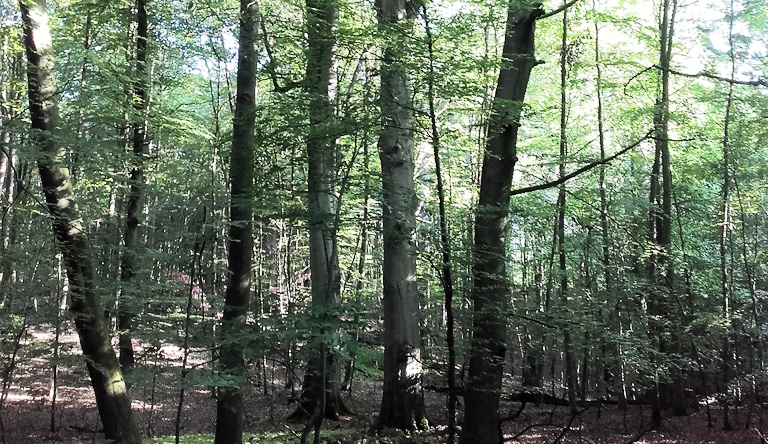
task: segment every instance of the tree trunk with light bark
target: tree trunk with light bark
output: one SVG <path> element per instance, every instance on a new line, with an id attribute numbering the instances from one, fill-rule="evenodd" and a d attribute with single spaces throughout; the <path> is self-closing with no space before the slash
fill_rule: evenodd
<path id="1" fill-rule="evenodd" d="M 414 136 L 410 78 L 404 60 L 408 54 L 407 36 L 413 35 L 413 21 L 417 6 L 404 0 L 376 0 L 378 27 L 386 37 L 382 53 L 380 99 L 382 126 L 378 144 L 382 173 L 383 195 L 383 253 L 384 369 L 382 405 L 374 428 L 388 427 L 404 430 L 413 430 L 426 427 L 423 393 L 421 385 L 421 342 L 418 312 L 419 308 L 416 275 L 416 256 L 414 240 L 416 197 L 414 189 Z"/>
<path id="2" fill-rule="evenodd" d="M 306 151 L 308 162 L 308 219 L 312 306 L 318 308 L 340 304 L 340 277 L 337 236 L 337 214 L 339 202 L 334 193 L 337 172 L 336 139 L 337 126 L 333 106 L 337 90 L 336 31 L 338 24 L 338 5 L 336 0 L 307 0 L 307 39 L 308 47 L 305 88 L 309 96 L 308 114 L 310 123 L 306 143 Z M 340 415 L 352 413 L 345 406 L 341 397 L 341 370 L 339 354 L 322 344 L 317 344 L 317 350 L 308 362 L 298 409 L 290 415 L 288 419 L 338 419 Z M 312 332 L 322 338 L 326 335 L 336 335 L 339 331 L 329 332 Z M 320 414 L 314 414 L 317 407 L 324 409 Z M 327 351 L 320 354 L 320 348 Z"/>

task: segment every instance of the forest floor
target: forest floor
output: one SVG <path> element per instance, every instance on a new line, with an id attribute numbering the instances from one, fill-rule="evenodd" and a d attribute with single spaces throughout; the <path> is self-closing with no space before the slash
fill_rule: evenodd
<path id="1" fill-rule="evenodd" d="M 745 426 L 748 415 L 747 409 L 734 409 L 731 413 L 733 423 L 738 426 L 736 431 L 724 432 L 720 420 L 720 411 L 713 409 L 714 427 L 707 427 L 707 413 L 702 409 L 686 417 L 665 416 L 662 429 L 649 431 L 650 409 L 631 405 L 626 414 L 626 434 L 624 414 L 614 406 L 586 409 L 571 422 L 566 407 L 528 405 L 515 420 L 504 424 L 506 443 L 578 443 L 582 444 L 633 443 L 766 443 L 762 436 L 768 432 L 768 413 L 756 408 L 752 413 L 749 427 Z M 74 356 L 60 360 L 57 402 L 54 411 L 54 431 L 51 433 L 51 361 L 41 350 L 50 348 L 50 336 L 36 332 L 19 350 L 16 367 L 1 411 L 0 431 L 3 444 L 23 444 L 52 442 L 79 443 L 102 443 L 98 416 L 82 359 L 72 351 L 66 352 Z M 444 393 L 425 392 L 428 416 L 435 426 L 429 430 L 407 437 L 394 431 L 385 431 L 377 436 L 367 435 L 368 429 L 377 415 L 381 396 L 381 382 L 357 379 L 350 394 L 345 392 L 345 402 L 357 415 L 323 423 L 323 442 L 331 444 L 436 444 L 445 442 L 446 397 Z M 145 436 L 158 437 L 145 442 L 156 444 L 173 443 L 179 396 L 180 355 L 178 348 L 164 347 L 155 355 L 161 357 L 158 367 L 137 366 L 132 391 L 135 418 Z M 279 372 L 271 370 L 258 378 L 267 382 L 266 394 L 263 385 L 250 387 L 245 395 L 247 440 L 252 443 L 297 443 L 304 424 L 286 422 L 285 418 L 296 408 Z M 205 376 L 202 371 L 190 374 L 181 421 L 182 443 L 199 444 L 212 442 L 216 403 L 209 390 L 199 383 Z M 204 368 L 204 356 L 194 356 L 190 364 Z M 508 403 L 503 407 L 512 414 L 518 410 L 520 403 Z M 76 350 L 75 336 L 67 336 L 68 350 Z"/>

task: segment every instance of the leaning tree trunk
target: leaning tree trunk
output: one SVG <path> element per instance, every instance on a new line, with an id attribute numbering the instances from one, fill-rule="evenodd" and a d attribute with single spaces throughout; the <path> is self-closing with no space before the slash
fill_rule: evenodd
<path id="1" fill-rule="evenodd" d="M 253 0 L 240 0 L 239 56 L 237 74 L 236 105 L 233 127 L 230 167 L 231 194 L 228 257 L 229 280 L 226 292 L 219 351 L 220 371 L 235 379 L 235 384 L 220 388 L 217 405 L 215 444 L 242 444 L 243 424 L 243 404 L 240 384 L 245 384 L 245 369 L 242 346 L 232 339 L 245 327 L 250 297 L 252 250 L 252 212 L 255 110 L 258 24 L 259 4 Z"/>
<path id="2" fill-rule="evenodd" d="M 28 88 L 31 129 L 30 139 L 39 147 L 38 167 L 48 209 L 52 217 L 53 229 L 65 263 L 71 292 L 70 309 L 75 318 L 75 322 L 106 438 L 121 443 L 139 444 L 142 440 L 133 419 L 129 399 L 117 357 L 111 345 L 99 296 L 96 292 L 93 269 L 87 241 L 76 206 L 68 169 L 64 164 L 65 152 L 58 142 L 60 121 L 57 108 L 50 32 L 48 27 L 45 0 L 37 0 L 33 2 L 20 1 L 28 65 Z"/>
<path id="3" fill-rule="evenodd" d="M 507 299 L 510 293 L 506 273 L 506 244 L 505 239 L 513 173 L 517 157 L 517 140 L 523 101 L 532 69 L 537 63 L 534 54 L 535 20 L 544 13 L 538 4 L 528 4 L 523 8 L 515 2 L 510 2 L 502 57 L 505 62 L 500 70 L 481 175 L 480 195 L 475 222 L 475 239 L 474 290 L 471 296 L 474 304 L 473 334 L 468 377 L 465 388 L 465 417 L 460 444 L 499 444 L 503 442 L 500 425 L 499 408 L 506 347 L 506 319 Z"/>
<path id="4" fill-rule="evenodd" d="M 308 50 L 305 85 L 309 98 L 308 112 L 310 124 L 306 144 L 308 163 L 308 202 L 309 244 L 312 305 L 317 308 L 340 303 L 340 277 L 337 238 L 337 204 L 333 192 L 336 175 L 336 143 L 333 106 L 337 85 L 336 41 L 335 30 L 338 20 L 338 6 L 335 0 L 308 0 L 306 4 L 307 10 L 307 32 Z M 314 355 L 309 361 L 299 405 L 296 411 L 290 415 L 289 419 L 338 419 L 340 414 L 351 413 L 345 406 L 341 397 L 341 371 L 339 353 L 318 343 Z M 317 332 L 319 338 L 338 332 Z M 319 405 L 323 408 L 322 414 L 312 415 Z"/>
<path id="5" fill-rule="evenodd" d="M 414 147 L 413 114 L 408 72 L 403 60 L 407 53 L 406 36 L 413 34 L 414 5 L 401 0 L 376 0 L 379 27 L 387 37 L 384 44 L 381 66 L 380 104 L 382 116 L 382 127 L 378 143 L 383 189 L 383 300 L 384 322 L 384 375 L 382 404 L 375 428 L 389 427 L 405 430 L 423 428 L 426 423 L 421 377 L 421 343 L 418 313 L 418 298 L 416 276 L 416 256 L 413 243 L 416 198 L 414 188 Z"/>
<path id="6" fill-rule="evenodd" d="M 131 331 L 133 318 L 132 299 L 137 292 L 132 290 L 136 286 L 131 284 L 136 274 L 136 243 L 139 232 L 140 218 L 142 214 L 141 204 L 144 185 L 144 171 L 143 164 L 145 157 L 149 154 L 146 133 L 147 129 L 146 112 L 149 100 L 149 93 L 147 61 L 148 26 L 146 0 L 137 0 L 135 17 L 136 27 L 136 59 L 135 78 L 133 86 L 133 103 L 135 115 L 132 130 L 134 164 L 131 171 L 130 188 L 126 213 L 126 226 L 124 238 L 124 250 L 121 260 L 121 273 L 122 289 L 118 315 L 120 363 L 124 371 L 133 367 L 135 362 Z"/>

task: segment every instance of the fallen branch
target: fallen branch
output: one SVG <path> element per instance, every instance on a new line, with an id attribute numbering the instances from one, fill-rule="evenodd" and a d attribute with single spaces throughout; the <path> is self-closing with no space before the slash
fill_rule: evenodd
<path id="1" fill-rule="evenodd" d="M 508 441 L 512 441 L 517 439 L 521 436 L 526 433 L 530 430 L 537 427 L 558 427 L 557 425 L 549 423 L 542 423 L 538 424 L 532 424 L 525 427 L 525 428 L 515 435 L 511 437 L 504 440 L 505 442 Z"/>
<path id="2" fill-rule="evenodd" d="M 522 413 L 527 404 L 527 402 L 523 401 L 517 411 L 513 414 L 503 418 L 499 422 L 503 424 L 503 423 L 516 420 Z"/>
<path id="3" fill-rule="evenodd" d="M 583 413 L 589 409 L 589 407 L 580 410 L 571 416 L 569 421 L 567 425 L 563 428 L 560 433 L 556 438 L 553 444 L 558 444 L 570 429 L 572 424 L 576 417 L 580 416 Z"/>
<path id="4" fill-rule="evenodd" d="M 641 433 L 631 440 L 626 443 L 628 444 L 632 444 L 637 442 L 647 433 L 651 431 L 656 427 L 652 426 L 642 431 Z"/>

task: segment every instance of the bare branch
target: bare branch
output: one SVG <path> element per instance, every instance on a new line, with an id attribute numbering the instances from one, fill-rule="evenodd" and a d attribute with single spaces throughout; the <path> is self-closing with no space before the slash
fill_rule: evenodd
<path id="1" fill-rule="evenodd" d="M 597 160 L 586 165 L 556 180 L 537 185 L 517 189 L 512 191 L 510 195 L 513 196 L 550 188 L 557 186 L 583 173 L 588 171 L 597 166 L 608 163 L 620 156 L 640 145 L 644 141 L 650 138 L 654 130 L 649 130 L 643 137 L 632 144 L 603 160 Z"/>
<path id="2" fill-rule="evenodd" d="M 544 14 L 538 17 L 537 19 L 542 19 L 550 17 L 556 15 L 572 6 L 580 0 L 571 0 L 571 1 L 565 4 L 559 8 L 550 12 Z"/>
<path id="3" fill-rule="evenodd" d="M 755 80 L 740 80 L 732 79 L 705 72 L 701 72 L 693 74 L 685 73 L 672 69 L 668 69 L 668 72 L 680 76 L 692 78 L 697 78 L 702 77 L 737 85 L 768 87 L 768 81 L 762 78 Z M 660 70 L 664 70 L 663 68 L 657 65 L 652 65 L 652 67 Z"/>

